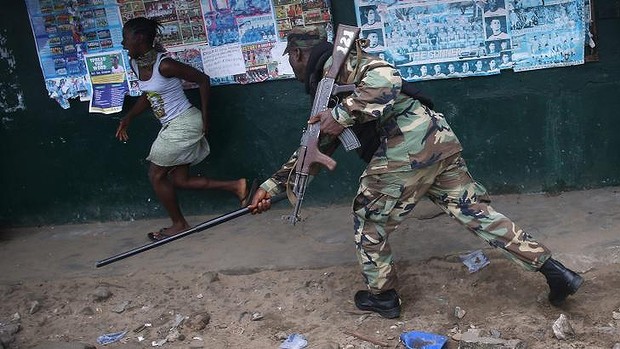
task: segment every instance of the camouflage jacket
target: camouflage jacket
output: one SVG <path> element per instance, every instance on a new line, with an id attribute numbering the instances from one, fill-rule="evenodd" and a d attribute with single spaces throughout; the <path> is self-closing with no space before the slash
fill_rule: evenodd
<path id="1" fill-rule="evenodd" d="M 361 176 L 393 172 L 402 172 L 420 169 L 460 152 L 462 148 L 456 136 L 442 114 L 436 112 L 423 105 L 418 101 L 401 92 L 402 80 L 397 69 L 375 56 L 365 54 L 357 55 L 354 51 L 349 56 L 336 82 L 340 84 L 355 84 L 356 88 L 353 93 L 343 98 L 331 111 L 335 120 L 345 127 L 349 127 L 355 124 L 378 120 L 378 134 L 380 138 L 379 146 Z M 273 195 L 283 191 L 290 171 L 294 169 L 297 155 L 295 152 L 288 161 L 270 178 L 260 186 Z M 339 141 L 326 136 L 321 136 L 321 149 L 327 154 L 335 149 L 334 144 Z M 326 69 L 331 65 L 331 57 L 325 64 Z"/>

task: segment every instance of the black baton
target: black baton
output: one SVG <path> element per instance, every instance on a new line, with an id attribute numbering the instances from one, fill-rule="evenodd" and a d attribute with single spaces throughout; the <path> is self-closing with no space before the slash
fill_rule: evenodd
<path id="1" fill-rule="evenodd" d="M 244 207 L 207 221 L 174 235 L 162 239 L 124 252 L 116 255 L 96 262 L 96 268 L 101 267 L 129 257 L 146 251 L 160 246 L 192 234 L 215 226 L 221 224 L 249 213 L 251 212 L 248 207 Z M 286 198 L 286 193 L 272 197 L 270 200 L 272 204 L 274 204 Z"/>

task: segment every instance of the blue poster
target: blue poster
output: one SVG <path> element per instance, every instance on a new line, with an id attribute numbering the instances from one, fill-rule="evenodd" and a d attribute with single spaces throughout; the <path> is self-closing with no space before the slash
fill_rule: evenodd
<path id="1" fill-rule="evenodd" d="M 25 0 L 30 19 L 42 71 L 50 97 L 55 98 L 64 109 L 69 107 L 68 99 L 78 97 L 84 100 L 89 100 L 91 93 L 84 58 L 84 54 L 121 48 L 122 30 L 118 8 L 115 0 Z"/>
<path id="2" fill-rule="evenodd" d="M 411 81 L 493 75 L 504 69 L 519 71 L 580 64 L 584 63 L 584 0 L 430 0 L 426 1 L 406 0 L 355 0 L 357 22 L 361 30 L 361 37 L 367 39 L 366 51 L 376 55 L 397 67 L 405 80 Z"/>
<path id="3" fill-rule="evenodd" d="M 112 51 L 110 52 L 90 54 L 85 56 L 85 60 L 88 72 L 92 83 L 93 93 L 90 102 L 89 112 L 94 113 L 94 112 L 107 114 L 120 112 L 122 109 L 124 98 L 129 89 L 124 61 L 124 56 L 121 51 Z"/>
<path id="4" fill-rule="evenodd" d="M 469 0 L 414 2 L 405 1 L 390 3 L 366 0 L 361 0 L 356 8 L 362 37 L 367 39 L 369 44 L 365 51 L 375 54 L 396 66 L 406 80 L 413 81 L 499 74 L 499 50 L 488 52 L 486 47 L 489 42 L 496 42 L 499 48 L 499 43 L 495 37 L 488 38 L 485 29 L 485 21 L 484 8 Z"/>
<path id="5" fill-rule="evenodd" d="M 129 67 L 127 53 L 122 48 L 122 28 L 125 21 L 139 16 L 156 19 L 162 26 L 161 32 L 157 39 L 172 56 L 210 75 L 212 85 L 253 83 L 293 77 L 293 72 L 283 52 L 286 46 L 286 35 L 295 26 L 321 25 L 326 28 L 329 41 L 333 36 L 333 26 L 331 22 L 330 0 L 89 0 L 26 0 L 29 15 L 42 70 L 49 96 L 57 101 L 64 108 L 70 108 L 69 98 L 79 97 L 83 100 L 90 100 L 96 86 L 97 99 L 94 104 L 109 112 L 116 106 L 102 106 L 98 104 L 118 98 L 117 91 L 123 91 L 123 85 L 103 84 L 91 81 L 85 58 L 93 54 L 120 53 L 125 71 L 123 78 L 128 87 L 125 91 L 134 97 L 140 94 L 136 76 Z M 185 88 L 194 88 L 195 84 L 184 83 Z"/>
<path id="6" fill-rule="evenodd" d="M 575 65 L 584 63 L 584 52 L 586 27 L 583 19 L 584 1 L 570 0 L 538 0 L 534 1 L 510 0 L 512 5 L 509 15 L 514 48 L 512 57 L 515 71 L 522 71 L 545 68 Z"/>
<path id="7" fill-rule="evenodd" d="M 282 57 L 286 42 L 286 34 L 295 26 L 316 25 L 324 25 L 329 36 L 332 31 L 330 0 L 201 0 L 208 41 L 208 45 L 202 48 L 204 71 L 209 74 L 213 85 L 230 84 L 245 84 L 292 77 L 292 71 L 286 57 Z"/>

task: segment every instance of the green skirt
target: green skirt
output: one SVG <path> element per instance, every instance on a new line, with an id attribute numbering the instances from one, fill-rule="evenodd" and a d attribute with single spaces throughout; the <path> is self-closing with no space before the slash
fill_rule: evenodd
<path id="1" fill-rule="evenodd" d="M 163 125 L 151 147 L 147 160 L 159 166 L 166 167 L 170 167 L 187 164 L 194 165 L 205 159 L 210 154 L 210 147 L 203 133 L 203 123 L 201 111 L 194 107 L 191 107 L 172 120 Z"/>

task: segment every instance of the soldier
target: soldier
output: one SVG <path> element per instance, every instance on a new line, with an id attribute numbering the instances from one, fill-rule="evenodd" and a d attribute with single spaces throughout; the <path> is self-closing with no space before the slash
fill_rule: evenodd
<path id="1" fill-rule="evenodd" d="M 461 155 L 461 144 L 443 115 L 433 110 L 431 102 L 413 92 L 394 67 L 377 57 L 361 52 L 359 48 L 350 54 L 337 79 L 338 83 L 355 82 L 356 90 L 333 106 L 309 119 L 309 123 L 320 121 L 321 148 L 324 153 L 331 154 L 337 145 L 337 136 L 347 127 L 351 127 L 360 139 L 362 146 L 358 153 L 368 164 L 361 176 L 358 190 L 352 206 L 356 250 L 363 277 L 368 289 L 359 291 L 353 296 L 358 309 L 373 311 L 387 318 L 399 317 L 401 310 L 400 298 L 397 292 L 397 276 L 388 237 L 413 209 L 422 197 L 427 197 L 448 214 L 491 245 L 502 250 L 512 260 L 527 270 L 541 272 L 546 278 L 550 288 L 549 301 L 554 305 L 559 305 L 579 288 L 583 281 L 582 277 L 552 259 L 550 250 L 489 205 L 490 200 L 485 188 L 472 178 Z M 296 78 L 305 85 L 308 93 L 314 95 L 317 84 L 329 67 L 332 45 L 326 42 L 324 32 L 315 27 L 294 28 L 288 35 L 287 53 Z M 270 208 L 270 197 L 286 190 L 288 174 L 295 168 L 296 153 L 257 190 L 249 207 L 253 214 L 264 212 Z M 362 128 L 370 132 L 359 132 Z"/>

